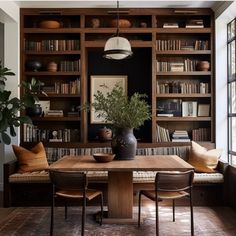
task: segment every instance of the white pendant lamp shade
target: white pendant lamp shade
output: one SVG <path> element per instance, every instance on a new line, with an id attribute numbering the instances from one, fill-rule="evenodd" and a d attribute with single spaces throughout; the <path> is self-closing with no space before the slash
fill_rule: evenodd
<path id="1" fill-rule="evenodd" d="M 126 58 L 132 56 L 131 46 L 129 42 L 126 38 L 118 36 L 114 36 L 114 37 L 109 38 L 106 43 L 104 49 L 104 57 L 108 59 L 121 60 Z"/>

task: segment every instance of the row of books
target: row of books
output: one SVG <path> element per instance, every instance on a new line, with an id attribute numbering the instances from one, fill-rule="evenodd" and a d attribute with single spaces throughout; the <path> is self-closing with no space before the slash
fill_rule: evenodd
<path id="1" fill-rule="evenodd" d="M 47 142 L 64 142 L 79 141 L 80 133 L 78 129 L 63 129 L 55 130 L 41 129 L 34 125 L 28 124 L 24 124 L 23 127 L 23 138 L 24 142 L 40 142 L 38 141 Z"/>
<path id="2" fill-rule="evenodd" d="M 191 140 L 190 138 L 187 130 L 175 130 L 171 136 L 169 130 L 165 128 L 158 125 L 157 126 L 157 142 L 168 142 L 172 141 L 173 142 L 190 142 Z M 200 128 L 196 129 L 193 129 L 192 132 L 192 140 L 197 141 L 209 141 L 210 139 L 210 128 Z M 170 136 L 172 137 L 170 140 Z"/>
<path id="3" fill-rule="evenodd" d="M 185 59 L 182 61 L 177 62 L 163 61 L 158 61 L 157 59 L 157 72 L 173 72 L 196 71 L 197 69 L 197 65 L 199 61 L 197 60 Z"/>
<path id="4" fill-rule="evenodd" d="M 177 40 L 157 40 L 156 43 L 156 48 L 158 51 L 171 50 L 208 50 L 209 48 L 209 41 L 207 40 L 197 40 L 193 41 L 181 40 L 175 39 Z"/>
<path id="5" fill-rule="evenodd" d="M 170 137 L 169 130 L 158 125 L 157 126 L 157 142 L 170 142 Z"/>
<path id="6" fill-rule="evenodd" d="M 197 81 L 184 81 L 186 82 L 180 81 L 166 81 L 158 82 L 157 80 L 157 86 L 156 90 L 157 94 L 162 94 L 177 93 L 184 94 L 197 93 L 204 94 L 209 93 L 209 85 L 210 84 Z"/>
<path id="7" fill-rule="evenodd" d="M 59 71 L 64 72 L 68 72 L 72 71 L 70 72 L 80 71 L 80 60 L 70 61 L 64 60 L 66 61 L 60 61 L 59 66 Z"/>
<path id="8" fill-rule="evenodd" d="M 45 51 L 64 51 L 79 50 L 80 48 L 80 40 L 76 39 L 77 40 L 67 39 L 69 40 L 47 39 L 49 40 L 33 41 L 29 40 L 25 40 L 25 45 L 24 47 L 26 51 L 34 51 L 38 52 Z"/>
<path id="9" fill-rule="evenodd" d="M 210 128 L 200 128 L 196 129 L 193 129 L 192 132 L 192 140 L 197 141 L 209 141 L 210 139 Z"/>
<path id="10" fill-rule="evenodd" d="M 67 82 L 69 83 L 56 82 L 52 85 L 47 85 L 42 88 L 45 93 L 50 94 L 80 94 L 80 80 L 78 79 L 75 80 Z"/>

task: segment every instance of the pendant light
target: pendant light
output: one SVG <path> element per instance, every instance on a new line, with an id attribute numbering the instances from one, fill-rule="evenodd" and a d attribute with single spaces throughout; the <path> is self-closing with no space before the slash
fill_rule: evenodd
<path id="1" fill-rule="evenodd" d="M 115 60 L 121 60 L 132 56 L 133 52 L 132 52 L 130 43 L 126 38 L 119 36 L 119 1 L 117 1 L 117 27 L 116 34 L 107 40 L 106 44 L 105 44 L 103 56 L 105 58 Z"/>

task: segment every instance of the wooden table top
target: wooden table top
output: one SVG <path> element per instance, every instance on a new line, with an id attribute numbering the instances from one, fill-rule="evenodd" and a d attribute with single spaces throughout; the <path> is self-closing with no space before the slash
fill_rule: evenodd
<path id="1" fill-rule="evenodd" d="M 50 165 L 49 169 L 71 170 L 84 171 L 156 171 L 160 170 L 173 171 L 182 171 L 191 170 L 195 168 L 176 155 L 164 155 L 142 156 L 137 156 L 132 160 L 114 160 L 110 162 L 104 163 L 100 163 L 96 162 L 92 156 L 84 155 L 82 156 L 65 156 L 57 161 Z"/>

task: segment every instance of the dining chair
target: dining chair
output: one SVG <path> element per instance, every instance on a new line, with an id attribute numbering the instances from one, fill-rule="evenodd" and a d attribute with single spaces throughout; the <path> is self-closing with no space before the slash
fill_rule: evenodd
<path id="1" fill-rule="evenodd" d="M 156 235 L 159 236 L 159 226 L 158 205 L 159 201 L 167 199 L 172 200 L 173 222 L 175 221 L 175 200 L 181 198 L 186 197 L 190 198 L 189 199 L 191 218 L 191 236 L 195 235 L 194 234 L 193 208 L 192 201 L 192 186 L 194 174 L 193 170 L 183 172 L 157 172 L 155 179 L 155 189 L 151 190 L 140 190 L 139 194 L 139 198 L 138 221 L 138 226 L 140 226 L 141 208 L 141 196 L 143 195 L 152 200 L 155 201 L 156 209 Z"/>
<path id="2" fill-rule="evenodd" d="M 65 219 L 67 219 L 67 199 L 82 199 L 83 202 L 82 207 L 82 213 L 81 234 L 83 236 L 84 232 L 86 213 L 86 203 L 91 200 L 98 196 L 100 196 L 101 213 L 100 218 L 100 225 L 102 225 L 103 211 L 103 195 L 102 191 L 87 188 L 88 183 L 86 174 L 82 172 L 74 171 L 49 170 L 49 174 L 52 185 L 52 195 L 51 210 L 51 214 L 50 235 L 53 236 L 54 220 L 54 216 L 55 198 L 58 197 L 65 199 Z"/>

